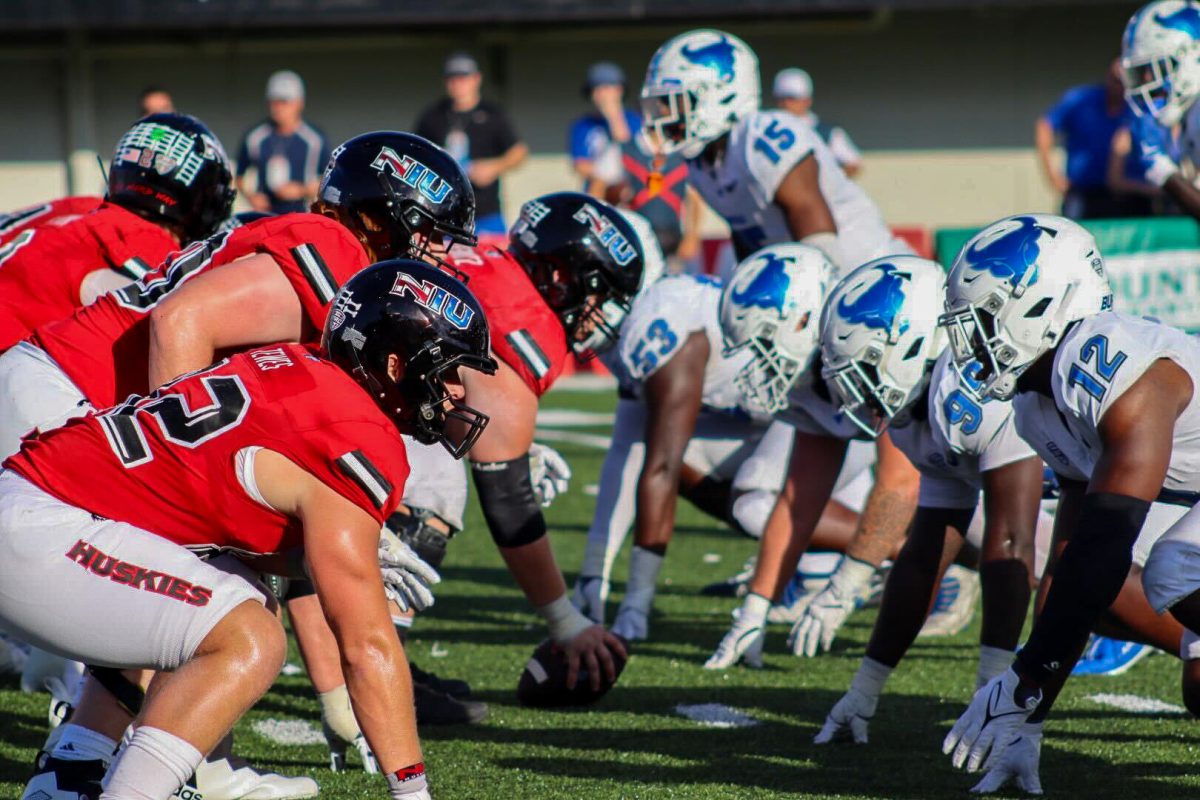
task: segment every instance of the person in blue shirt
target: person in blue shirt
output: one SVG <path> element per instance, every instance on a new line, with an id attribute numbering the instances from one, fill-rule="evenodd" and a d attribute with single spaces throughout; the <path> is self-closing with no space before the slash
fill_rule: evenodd
<path id="1" fill-rule="evenodd" d="M 1157 148 L 1178 164 L 1181 154 L 1177 133 L 1165 128 L 1150 115 L 1133 118 L 1119 128 L 1113 138 L 1108 169 L 1108 184 L 1115 194 L 1121 211 L 1119 216 L 1142 217 L 1180 214 L 1178 206 L 1161 188 L 1148 180 L 1146 174 L 1153 164 L 1143 153 L 1147 148 Z"/>
<path id="2" fill-rule="evenodd" d="M 1103 83 L 1069 89 L 1056 105 L 1036 122 L 1035 142 L 1042 170 L 1053 187 L 1062 197 L 1062 215 L 1074 219 L 1100 218 L 1118 215 L 1119 207 L 1107 180 L 1110 148 L 1114 135 L 1121 126 L 1128 123 L 1128 112 L 1124 102 L 1119 61 L 1114 61 Z M 1056 170 L 1051 158 L 1056 141 L 1061 141 L 1066 153 L 1066 173 Z"/>
<path id="3" fill-rule="evenodd" d="M 270 117 L 249 130 L 242 139 L 237 160 L 237 189 L 245 195 L 253 210 L 274 213 L 304 212 L 308 210 L 317 193 L 319 180 L 330 155 L 330 150 L 326 136 L 303 119 L 306 89 L 300 76 L 289 69 L 273 73 L 268 80 L 266 95 Z M 252 188 L 245 175 L 251 167 L 255 170 L 256 179 Z"/>
<path id="4" fill-rule="evenodd" d="M 624 71 L 616 64 L 609 62 L 598 62 L 589 67 L 583 90 L 584 96 L 590 100 L 595 110 L 578 118 L 572 125 L 570 131 L 569 150 L 574 169 L 584 183 L 584 191 L 598 197 L 604 197 L 607 187 L 620 183 L 623 177 L 621 148 L 642 128 L 641 116 L 623 106 L 626 81 Z"/>

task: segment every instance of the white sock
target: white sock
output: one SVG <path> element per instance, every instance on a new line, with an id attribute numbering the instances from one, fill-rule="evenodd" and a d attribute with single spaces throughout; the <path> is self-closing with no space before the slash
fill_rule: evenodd
<path id="1" fill-rule="evenodd" d="M 629 577 L 624 598 L 621 607 L 634 609 L 648 615 L 651 609 L 655 595 L 657 579 L 664 560 L 664 556 L 635 545 L 630 556 Z"/>
<path id="2" fill-rule="evenodd" d="M 976 684 L 976 689 L 979 689 L 995 677 L 1001 674 L 1012 665 L 1015 655 L 1014 651 L 989 646 L 981 645 L 980 650 Z"/>
<path id="3" fill-rule="evenodd" d="M 186 741 L 163 730 L 143 725 L 138 728 L 115 768 L 110 770 L 104 779 L 101 800 L 164 800 L 177 792 L 195 771 L 204 756 Z"/>
<path id="4" fill-rule="evenodd" d="M 102 760 L 106 765 L 111 762 L 118 742 L 102 734 L 76 724 L 66 723 L 62 726 L 63 730 L 51 755 L 53 758 L 70 761 L 79 761 Z"/>

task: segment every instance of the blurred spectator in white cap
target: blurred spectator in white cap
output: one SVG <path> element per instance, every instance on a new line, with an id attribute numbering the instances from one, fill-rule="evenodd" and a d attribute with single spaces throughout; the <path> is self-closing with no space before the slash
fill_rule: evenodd
<path id="1" fill-rule="evenodd" d="M 175 108 L 170 93 L 164 88 L 157 85 L 151 85 L 144 88 L 139 96 L 139 110 L 142 117 L 153 114 L 174 112 Z"/>
<path id="2" fill-rule="evenodd" d="M 330 154 L 330 149 L 325 135 L 302 118 L 305 105 L 305 86 L 301 77 L 293 71 L 283 70 L 273 73 L 268 80 L 266 90 L 268 119 L 250 129 L 242 138 L 237 161 L 237 187 L 247 198 L 254 210 L 281 213 L 306 211 L 317 193 L 320 177 Z M 246 173 L 252 167 L 256 174 L 253 188 L 249 187 Z"/>
<path id="3" fill-rule="evenodd" d="M 450 55 L 443 66 L 446 96 L 426 109 L 417 120 L 414 130 L 417 134 L 443 147 L 461 164 L 468 175 L 475 193 L 476 207 L 476 232 L 484 234 L 504 234 L 507 230 L 502 213 L 500 187 L 500 177 L 520 165 L 528 156 L 528 148 L 519 138 L 504 109 L 498 104 L 481 97 L 482 76 L 476 60 L 469 54 L 460 52 Z"/>
<path id="4" fill-rule="evenodd" d="M 621 149 L 641 129 L 641 118 L 637 113 L 624 107 L 623 103 L 626 84 L 625 72 L 617 64 L 610 62 L 596 62 L 589 67 L 582 90 L 584 97 L 592 103 L 594 109 L 576 120 L 570 128 L 569 149 L 575 171 L 584 182 L 584 190 L 596 196 L 603 196 L 607 187 L 618 183 L 622 180 Z"/>
<path id="5" fill-rule="evenodd" d="M 844 129 L 820 120 L 812 110 L 813 100 L 813 85 L 811 77 L 805 70 L 798 68 L 787 68 L 778 72 L 774 79 L 773 92 L 777 108 L 788 112 L 807 122 L 828 146 L 847 175 L 853 177 L 861 171 L 862 155 Z"/>

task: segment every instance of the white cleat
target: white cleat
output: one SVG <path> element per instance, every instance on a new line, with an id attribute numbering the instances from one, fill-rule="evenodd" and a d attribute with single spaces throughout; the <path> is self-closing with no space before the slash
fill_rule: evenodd
<path id="1" fill-rule="evenodd" d="M 307 777 L 290 777 L 257 770 L 241 758 L 230 756 L 202 761 L 197 768 L 194 778 L 175 795 L 172 800 L 263 800 L 287 800 L 316 797 L 319 791 L 318 783 Z"/>
<path id="2" fill-rule="evenodd" d="M 583 614 L 597 624 L 604 625 L 605 605 L 609 589 L 608 582 L 600 577 L 586 577 L 580 576 L 577 580 L 571 599 L 572 604 Z"/>
<path id="3" fill-rule="evenodd" d="M 955 564 L 947 568 L 939 587 L 934 607 L 918 635 L 924 637 L 939 637 L 956 635 L 968 626 L 972 620 L 980 592 L 980 580 L 977 572 Z"/>
<path id="4" fill-rule="evenodd" d="M 27 661 L 29 653 L 28 647 L 0 632 L 0 675 L 20 675 Z"/>
<path id="5" fill-rule="evenodd" d="M 643 611 L 622 605 L 619 609 L 611 630 L 612 633 L 628 641 L 645 641 L 648 637 L 648 615 Z"/>

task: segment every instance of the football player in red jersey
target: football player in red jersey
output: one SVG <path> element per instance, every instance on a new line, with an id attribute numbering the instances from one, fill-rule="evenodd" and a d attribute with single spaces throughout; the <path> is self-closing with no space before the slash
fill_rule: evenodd
<path id="1" fill-rule="evenodd" d="M 449 264 L 462 271 L 486 312 L 494 334 L 493 351 L 500 365 L 494 375 L 468 374 L 464 380 L 468 399 L 493 421 L 470 454 L 471 470 L 485 520 L 513 577 L 548 624 L 551 637 L 567 651 L 570 667 L 567 684 L 573 687 L 580 665 L 586 666 L 594 688 L 599 686 L 602 672 L 611 681 L 616 676 L 610 649 L 626 655 L 621 641 L 573 608 L 546 534 L 546 524 L 532 486 L 528 455 L 533 439 L 539 398 L 553 385 L 571 352 L 587 357 L 606 341 L 613 340 L 641 282 L 645 262 L 637 232 L 616 208 L 581 193 L 563 191 L 526 202 L 512 231 L 507 252 L 493 247 L 453 248 Z"/>
<path id="2" fill-rule="evenodd" d="M 474 198 L 468 179 L 454 160 L 437 146 L 410 134 L 382 132 L 357 136 L 336 149 L 322 182 L 322 193 L 312 212 L 265 218 L 194 243 L 139 281 L 106 296 L 64 320 L 38 328 L 33 337 L 0 357 L 0 457 L 12 454 L 27 431 L 52 429 L 92 408 L 109 407 L 131 394 L 141 395 L 178 375 L 211 364 L 219 354 L 277 341 L 315 342 L 338 287 L 372 260 L 403 254 L 434 259 L 449 241 L 474 243 Z M 79 727 L 118 739 L 137 703 L 119 699 L 89 679 L 73 719 Z M 205 796 L 228 800 L 210 785 Z M 226 770 L 220 777 L 225 787 L 235 781 Z"/>
<path id="3" fill-rule="evenodd" d="M 436 268 L 406 259 L 377 264 L 346 282 L 339 295 L 341 313 L 330 314 L 320 349 L 284 343 L 249 351 L 173 381 L 152 393 L 28 440 L 0 476 L 0 619 L 8 629 L 65 656 L 115 667 L 152 666 L 161 670 L 136 722 L 135 732 L 105 778 L 104 800 L 167 798 L 179 789 L 207 752 L 271 685 L 286 655 L 286 633 L 266 604 L 265 590 L 227 557 L 203 562 L 194 551 L 235 553 L 244 558 L 300 549 L 337 638 L 352 704 L 396 798 L 428 798 L 404 652 L 390 622 L 377 556 L 380 525 L 398 506 L 409 471 L 400 433 L 465 454 L 484 429 L 488 419 L 462 402 L 465 375 L 495 373 L 484 310 L 463 284 Z M 45 771 L 41 797 L 60 796 L 64 789 L 93 797 L 99 786 L 95 779 L 64 786 L 72 773 Z M 407 291 L 413 285 L 432 288 L 438 301 Z"/>
<path id="4" fill-rule="evenodd" d="M 0 353 L 27 337 L 35 327 L 62 318 L 95 301 L 103 293 L 142 277 L 180 246 L 211 235 L 229 215 L 234 196 L 230 164 L 219 140 L 201 121 L 189 116 L 171 113 L 148 116 L 134 124 L 119 140 L 110 167 L 105 202 L 94 210 L 64 225 L 25 228 L 0 248 Z M 0 225 L 18 223 L 4 219 Z"/>
<path id="5" fill-rule="evenodd" d="M 94 210 L 102 204 L 104 198 L 88 195 L 80 195 L 61 198 L 47 202 L 24 207 L 10 212 L 0 214 L 0 247 L 6 245 L 23 232 L 45 226 L 62 226 Z"/>

